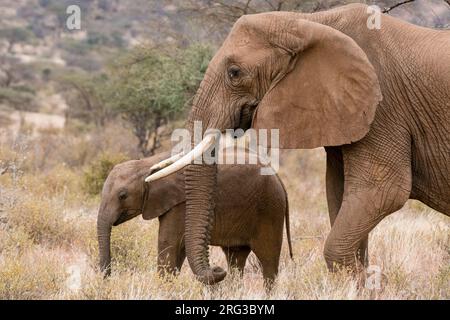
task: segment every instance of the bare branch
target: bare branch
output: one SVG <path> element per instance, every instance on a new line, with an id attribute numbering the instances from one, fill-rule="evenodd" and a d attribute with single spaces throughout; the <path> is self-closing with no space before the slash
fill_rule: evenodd
<path id="1" fill-rule="evenodd" d="M 245 15 L 246 14 L 247 14 L 250 4 L 252 0 L 247 0 L 247 2 L 244 8 Z"/>
<path id="2" fill-rule="evenodd" d="M 285 2 L 284 0 L 279 0 L 278 4 L 276 8 L 276 11 L 282 11 L 283 7 L 283 6 Z"/>
<path id="3" fill-rule="evenodd" d="M 270 0 L 264 0 L 264 2 L 268 4 L 271 10 L 276 11 L 278 11 L 276 7 L 274 6 Z"/>
<path id="4" fill-rule="evenodd" d="M 410 3 L 415 2 L 415 0 L 407 0 L 400 2 L 390 7 L 386 7 L 382 12 L 384 13 L 388 13 L 394 9 L 403 5 Z M 450 0 L 444 0 L 446 1 L 450 1 Z"/>

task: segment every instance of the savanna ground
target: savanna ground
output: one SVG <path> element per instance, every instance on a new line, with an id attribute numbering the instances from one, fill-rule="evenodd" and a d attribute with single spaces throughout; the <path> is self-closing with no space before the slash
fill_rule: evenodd
<path id="1" fill-rule="evenodd" d="M 105 281 L 97 268 L 96 216 L 100 198 L 91 190 L 100 188 L 104 172 L 113 163 L 136 157 L 136 150 L 130 147 L 135 138 L 118 123 L 101 130 L 84 133 L 80 128 L 46 129 L 33 130 L 30 126 L 22 125 L 18 132 L 2 131 L 0 138 L 0 156 L 2 168 L 9 168 L 0 177 L 0 299 L 450 299 L 450 219 L 416 202 L 408 202 L 405 208 L 385 219 L 370 235 L 370 264 L 379 266 L 388 280 L 382 291 L 358 290 L 356 282 L 344 273 L 329 274 L 322 255 L 323 245 L 330 228 L 328 218 L 324 184 L 325 156 L 323 149 L 307 151 L 288 151 L 282 153 L 280 173 L 288 189 L 294 254 L 294 261 L 289 258 L 286 241 L 283 246 L 279 276 L 273 291 L 268 294 L 263 289 L 263 282 L 256 258 L 251 255 L 247 263 L 243 280 L 232 273 L 221 283 L 212 288 L 205 287 L 195 280 L 186 262 L 178 278 L 159 278 L 156 273 L 157 236 L 158 220 L 145 221 L 140 217 L 114 228 L 112 240 L 113 274 Z M 212 263 L 225 267 L 225 259 L 219 248 L 211 248 Z"/>

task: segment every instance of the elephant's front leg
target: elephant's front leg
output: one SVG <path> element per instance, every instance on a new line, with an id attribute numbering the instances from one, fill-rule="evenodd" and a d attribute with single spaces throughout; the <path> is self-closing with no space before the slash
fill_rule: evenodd
<path id="1" fill-rule="evenodd" d="M 326 192 L 330 224 L 332 228 L 341 207 L 344 191 L 344 163 L 343 163 L 341 147 L 326 147 L 325 149 L 327 154 L 326 173 Z M 369 263 L 368 250 L 368 234 L 362 240 L 357 250 L 356 256 L 361 264 L 365 267 L 368 267 Z"/>
<path id="2" fill-rule="evenodd" d="M 174 208 L 164 215 L 159 218 L 160 227 L 159 225 L 158 248 L 158 271 L 160 274 L 164 274 L 168 273 L 174 275 L 180 271 L 186 256 L 184 244 L 184 206 L 179 206 Z"/>
<path id="3" fill-rule="evenodd" d="M 346 149 L 342 149 L 345 172 L 344 171 L 345 180 L 341 205 L 336 216 L 329 235 L 325 243 L 324 254 L 329 269 L 334 270 L 341 267 L 349 268 L 353 271 L 361 271 L 365 261 L 358 258 L 358 249 L 365 245 L 369 232 L 386 216 L 400 209 L 408 199 L 411 191 L 411 174 L 409 144 L 405 143 L 392 146 L 387 146 L 389 139 L 371 139 L 364 145 L 350 146 Z M 392 139 L 391 143 L 396 139 Z"/>
<path id="4" fill-rule="evenodd" d="M 330 271 L 335 271 L 341 268 L 347 268 L 353 271 L 363 271 L 364 264 L 358 256 L 358 250 L 365 239 L 367 239 L 369 233 L 385 216 L 398 209 L 387 210 L 377 207 L 376 203 L 379 203 L 379 198 L 375 199 L 378 192 L 375 188 L 373 191 L 361 192 L 357 194 L 353 194 L 345 198 L 330 231 L 325 244 L 324 253 L 327 265 Z"/>
<path id="5" fill-rule="evenodd" d="M 159 274 L 162 275 L 167 274 L 176 275 L 176 273 L 180 271 L 186 256 L 184 247 L 179 247 L 179 245 L 175 243 L 163 241 L 158 241 L 158 252 L 157 269 Z"/>

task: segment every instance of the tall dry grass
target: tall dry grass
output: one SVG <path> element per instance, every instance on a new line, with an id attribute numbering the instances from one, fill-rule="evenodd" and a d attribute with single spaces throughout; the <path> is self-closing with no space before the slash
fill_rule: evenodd
<path id="1" fill-rule="evenodd" d="M 143 221 L 140 217 L 113 229 L 112 243 L 113 261 L 113 274 L 105 281 L 97 268 L 97 251 L 95 225 L 99 197 L 91 195 L 83 189 L 84 173 L 99 152 L 123 153 L 134 156 L 127 143 L 121 146 L 122 137 L 115 137 L 112 129 L 104 142 L 101 138 L 67 132 L 48 132 L 37 138 L 13 138 L 4 136 L 0 140 L 0 160 L 10 168 L 6 174 L 0 176 L 0 298 L 5 299 L 450 299 L 450 219 L 416 202 L 410 202 L 400 211 L 388 217 L 370 234 L 370 264 L 380 267 L 386 279 L 383 290 L 371 290 L 358 288 L 356 281 L 345 273 L 329 274 L 321 253 L 329 228 L 324 183 L 325 154 L 320 150 L 283 152 L 280 173 L 287 187 L 290 200 L 294 260 L 290 260 L 284 243 L 280 264 L 280 274 L 271 293 L 265 291 L 257 260 L 252 254 L 249 258 L 242 280 L 232 271 L 222 283 L 212 287 L 206 287 L 195 281 L 186 262 L 178 278 L 160 278 L 156 273 L 157 221 Z M 225 259 L 220 249 L 211 247 L 211 263 L 226 267 Z M 60 140 L 64 143 L 53 143 Z"/>

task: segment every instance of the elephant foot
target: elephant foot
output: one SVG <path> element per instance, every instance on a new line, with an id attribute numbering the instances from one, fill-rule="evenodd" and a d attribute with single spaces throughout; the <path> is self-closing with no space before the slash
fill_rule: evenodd
<path id="1" fill-rule="evenodd" d="M 201 275 L 197 275 L 197 279 L 201 282 L 206 285 L 212 285 L 217 283 L 223 280 L 226 276 L 227 272 L 220 267 L 216 266 L 206 271 L 205 274 Z"/>

